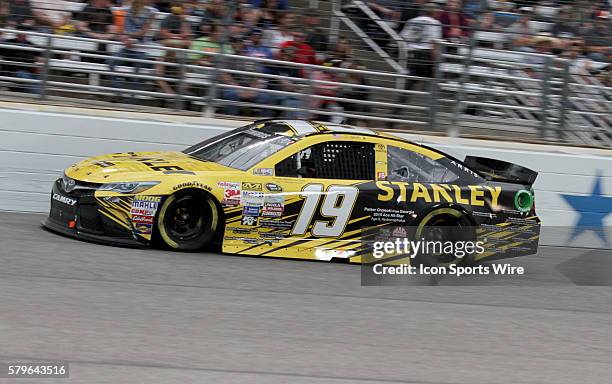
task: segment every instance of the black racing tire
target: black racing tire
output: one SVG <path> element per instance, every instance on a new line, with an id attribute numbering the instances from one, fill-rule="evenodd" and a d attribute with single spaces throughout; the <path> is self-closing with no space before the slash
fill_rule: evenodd
<path id="1" fill-rule="evenodd" d="M 159 240 L 163 245 L 172 250 L 188 252 L 198 251 L 210 245 L 215 238 L 216 233 L 221 226 L 220 210 L 214 199 L 209 194 L 190 191 L 182 191 L 166 198 L 162 204 L 157 217 L 157 231 Z"/>
<path id="2" fill-rule="evenodd" d="M 454 209 L 447 208 L 432 212 L 423 220 L 417 228 L 416 238 L 428 241 L 437 241 L 443 243 L 447 241 L 455 242 L 460 241 L 473 241 L 476 237 L 471 223 L 464 214 Z M 469 265 L 474 263 L 474 253 L 466 253 L 461 257 L 453 257 L 443 254 L 420 254 L 416 256 L 414 260 L 415 264 L 420 264 L 432 267 L 464 264 Z"/>

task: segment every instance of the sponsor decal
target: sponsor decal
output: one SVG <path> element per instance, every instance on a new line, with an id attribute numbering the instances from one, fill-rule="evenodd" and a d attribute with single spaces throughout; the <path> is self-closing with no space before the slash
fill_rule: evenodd
<path id="1" fill-rule="evenodd" d="M 146 201 L 134 200 L 132 204 L 132 209 L 137 210 L 135 209 L 144 210 L 156 210 L 158 206 L 157 202 Z"/>
<path id="2" fill-rule="evenodd" d="M 258 217 L 260 212 L 260 206 L 252 206 L 248 205 L 243 207 L 243 215 L 246 216 L 251 216 Z"/>
<path id="3" fill-rule="evenodd" d="M 72 206 L 76 205 L 77 201 L 78 200 L 74 199 L 55 193 L 54 192 L 52 196 L 53 200 L 54 200 L 67 205 Z"/>
<path id="4" fill-rule="evenodd" d="M 254 176 L 255 175 L 262 176 L 272 176 L 274 175 L 274 171 L 273 168 L 255 168 L 253 171 Z"/>
<path id="5" fill-rule="evenodd" d="M 240 183 L 235 182 L 231 182 L 221 181 L 219 182 L 217 182 L 217 186 L 221 188 L 226 189 L 230 188 L 233 189 L 240 188 Z"/>
<path id="6" fill-rule="evenodd" d="M 99 162 L 95 162 L 92 164 L 100 167 L 103 168 L 114 166 L 115 164 L 111 162 L 103 161 L 97 161 Z"/>
<path id="7" fill-rule="evenodd" d="M 150 235 L 152 232 L 152 224 L 137 224 L 134 226 L 134 230 L 136 234 L 145 235 Z"/>
<path id="8" fill-rule="evenodd" d="M 385 146 L 386 145 L 378 143 L 380 144 L 376 144 L 375 149 L 377 151 L 383 151 L 385 150 Z"/>
<path id="9" fill-rule="evenodd" d="M 258 218 L 253 216 L 243 216 L 241 222 L 242 225 L 245 226 L 257 226 L 258 222 Z"/>
<path id="10" fill-rule="evenodd" d="M 266 195 L 264 200 L 264 204 L 267 203 L 280 203 L 284 205 L 284 196 L 282 195 Z"/>
<path id="11" fill-rule="evenodd" d="M 246 206 L 262 206 L 264 203 L 264 196 L 263 192 L 247 191 L 242 191 L 242 204 Z"/>
<path id="12" fill-rule="evenodd" d="M 267 183 L 265 186 L 268 191 L 273 192 L 282 192 L 283 190 L 283 188 L 277 184 L 273 183 Z"/>
<path id="13" fill-rule="evenodd" d="M 472 214 L 473 216 L 478 217 L 482 217 L 490 219 L 496 218 L 498 216 L 495 214 L 487 212 L 483 212 L 473 211 Z"/>
<path id="14" fill-rule="evenodd" d="M 404 223 L 408 220 L 407 216 L 414 214 L 414 211 L 397 209 L 389 208 L 373 208 L 365 207 L 364 212 L 370 213 L 372 222 L 383 222 L 391 223 L 393 222 Z"/>
<path id="15" fill-rule="evenodd" d="M 230 237 L 225 237 L 226 242 L 227 241 L 237 241 L 241 242 L 246 245 L 262 245 L 266 243 L 257 239 L 253 238 L 241 237 L 232 236 Z"/>
<path id="16" fill-rule="evenodd" d="M 132 202 L 130 214 L 135 215 L 150 215 L 154 216 L 158 208 L 161 198 L 157 196 L 136 196 Z"/>
<path id="17" fill-rule="evenodd" d="M 230 228 L 230 231 L 236 234 L 240 234 L 247 235 L 252 234 L 254 230 L 250 228 Z"/>
<path id="18" fill-rule="evenodd" d="M 224 193 L 223 197 L 222 204 L 229 205 L 239 205 L 241 202 L 241 184 L 237 182 L 218 182 L 217 184 L 219 187 L 224 189 Z"/>
<path id="19" fill-rule="evenodd" d="M 272 135 L 265 132 L 260 131 L 256 129 L 250 129 L 244 132 L 248 134 L 250 134 L 249 135 L 263 139 L 266 139 L 270 137 Z"/>
<path id="20" fill-rule="evenodd" d="M 281 217 L 284 211 L 284 205 L 281 203 L 268 203 L 266 202 L 263 207 L 262 212 L 262 216 L 265 217 L 272 217 L 277 218 Z"/>
<path id="21" fill-rule="evenodd" d="M 475 177 L 480 178 L 480 176 L 475 172 L 467 167 L 452 160 L 449 162 L 466 173 L 467 173 Z"/>
<path id="22" fill-rule="evenodd" d="M 286 221 L 267 219 L 260 219 L 259 223 L 261 227 L 267 228 L 278 229 L 283 229 L 283 230 L 292 228 L 294 223 L 293 221 Z"/>
<path id="23" fill-rule="evenodd" d="M 266 232 L 262 232 L 258 235 L 263 239 L 268 239 L 279 240 L 287 238 L 285 237 L 287 236 L 277 233 Z"/>
<path id="24" fill-rule="evenodd" d="M 406 238 L 408 234 L 406 229 L 402 227 L 397 227 L 393 229 L 392 235 L 393 237 L 400 238 Z"/>
<path id="25" fill-rule="evenodd" d="M 133 216 L 150 216 L 154 215 L 155 211 L 154 209 L 147 209 L 137 208 L 133 208 L 130 210 L 130 214 Z"/>
<path id="26" fill-rule="evenodd" d="M 384 172 L 377 172 L 377 180 L 385 180 L 386 178 L 386 173 Z"/>
<path id="27" fill-rule="evenodd" d="M 197 181 L 191 181 L 189 182 L 184 182 L 174 186 L 172 191 L 175 191 L 186 188 L 197 188 L 206 190 L 210 192 L 213 189 L 209 186 L 201 183 Z"/>
<path id="28" fill-rule="evenodd" d="M 153 224 L 154 217 L 153 216 L 149 216 L 134 215 L 132 216 L 132 220 L 134 223 L 145 224 Z"/>
<path id="29" fill-rule="evenodd" d="M 161 172 L 168 171 L 180 171 L 185 170 L 179 166 L 171 164 L 168 160 L 160 158 L 150 157 L 142 157 L 133 152 L 129 152 L 126 154 L 120 154 L 112 155 L 112 158 L 117 159 L 127 159 L 139 162 L 148 167 L 152 170 Z"/>
<path id="30" fill-rule="evenodd" d="M 538 224 L 538 221 L 534 219 L 519 218 L 512 217 L 508 218 L 507 218 L 506 222 L 522 225 L 534 225 Z M 522 226 L 521 228 L 514 228 L 519 231 L 523 231 L 523 230 Z"/>
<path id="31" fill-rule="evenodd" d="M 155 215 L 161 201 L 161 196 L 136 196 L 132 202 L 131 208 L 130 212 L 135 233 L 141 235 L 148 235 L 152 234 L 152 231 Z"/>
<path id="32" fill-rule="evenodd" d="M 134 197 L 134 201 L 140 201 L 149 202 L 160 203 L 161 201 L 161 196 L 150 196 L 138 195 Z"/>
<path id="33" fill-rule="evenodd" d="M 463 188 L 459 185 L 414 183 L 377 181 L 376 185 L 381 190 L 377 196 L 379 201 L 388 202 L 388 201 L 407 202 L 421 202 L 432 203 L 447 202 L 473 206 L 485 206 L 485 200 L 490 201 L 493 209 L 497 209 L 499 204 L 499 198 L 503 189 L 498 186 L 491 186 L 471 185 Z"/>
<path id="34" fill-rule="evenodd" d="M 262 191 L 262 184 L 260 183 L 242 182 L 242 190 L 251 191 Z"/>

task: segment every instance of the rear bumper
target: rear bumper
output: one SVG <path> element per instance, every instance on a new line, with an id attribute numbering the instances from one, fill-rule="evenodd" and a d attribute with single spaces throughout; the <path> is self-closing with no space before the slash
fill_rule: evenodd
<path id="1" fill-rule="evenodd" d="M 535 216 L 522 219 L 516 219 L 495 225 L 481 225 L 478 230 L 478 240 L 483 242 L 486 252 L 477 257 L 475 261 L 489 261 L 533 255 L 537 254 L 538 250 L 541 228 L 541 223 L 539 217 Z"/>
<path id="2" fill-rule="evenodd" d="M 45 228 L 57 233 L 70 237 L 92 242 L 129 247 L 142 247 L 147 245 L 146 241 L 135 234 L 133 230 L 124 227 L 100 213 L 100 208 L 92 191 L 67 193 L 62 187 L 60 181 L 55 181 L 51 194 L 49 216 L 40 223 Z"/>

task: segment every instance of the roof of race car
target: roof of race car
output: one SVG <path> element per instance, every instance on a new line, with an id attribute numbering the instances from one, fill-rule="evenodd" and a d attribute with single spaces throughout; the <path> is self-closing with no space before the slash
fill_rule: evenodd
<path id="1" fill-rule="evenodd" d="M 378 132 L 366 128 L 343 125 L 318 122 L 305 120 L 289 120 L 271 119 L 269 120 L 259 120 L 254 123 L 255 128 L 262 128 L 271 124 L 281 124 L 285 125 L 289 128 L 286 133 L 288 136 L 299 137 L 316 134 L 325 133 L 338 133 L 357 134 L 381 136 Z"/>
<path id="2" fill-rule="evenodd" d="M 277 134 L 284 135 L 299 140 L 307 136 L 340 133 L 369 136 L 373 136 L 405 143 L 422 148 L 429 151 L 434 154 L 431 158 L 447 157 L 459 161 L 451 156 L 445 154 L 425 145 L 412 142 L 406 139 L 384 132 L 380 132 L 366 128 L 353 126 L 305 120 L 262 119 L 254 122 L 250 127 L 253 129 L 261 129 L 265 130 L 271 128 Z M 279 131 L 278 125 L 284 126 Z"/>

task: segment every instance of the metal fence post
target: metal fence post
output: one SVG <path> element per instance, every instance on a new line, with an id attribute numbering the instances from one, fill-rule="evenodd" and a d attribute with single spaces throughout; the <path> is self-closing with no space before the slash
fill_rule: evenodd
<path id="1" fill-rule="evenodd" d="M 304 113 L 307 118 L 314 118 L 315 113 L 313 112 L 317 109 L 311 109 L 311 106 L 315 105 L 313 95 L 315 95 L 315 91 L 314 72 L 311 66 L 306 69 L 307 80 L 308 78 L 307 92 L 305 92 L 302 99 L 303 101 L 303 107 Z"/>
<path id="2" fill-rule="evenodd" d="M 218 54 L 213 59 L 214 67 L 213 76 L 207 97 L 207 104 L 204 110 L 204 116 L 210 118 L 214 117 L 216 108 L 215 106 L 215 102 L 219 94 L 217 83 L 222 80 L 219 75 L 221 71 L 220 67 L 224 67 L 227 62 L 226 53 L 226 49 L 228 48 L 230 39 L 229 32 L 229 28 L 234 22 L 234 16 L 237 6 L 236 0 L 229 1 L 228 15 L 223 20 L 224 33 L 221 36 L 221 41 L 219 42 L 220 50 Z"/>
<path id="3" fill-rule="evenodd" d="M 398 62 L 400 69 L 398 72 L 399 76 L 396 81 L 396 87 L 401 90 L 405 90 L 406 78 L 403 76 L 407 74 L 408 62 L 408 52 L 407 45 L 402 41 L 396 41 L 398 48 Z"/>
<path id="4" fill-rule="evenodd" d="M 205 98 L 206 104 L 203 112 L 205 117 L 210 118 L 214 117 L 215 113 L 215 99 L 217 98 L 218 92 L 217 82 L 218 82 L 220 78 L 219 73 L 219 56 L 215 55 L 212 60 L 214 67 L 213 72 L 211 77 L 210 86 L 208 90 L 207 94 Z"/>
<path id="5" fill-rule="evenodd" d="M 429 127 L 431 132 L 436 130 L 439 103 L 438 101 L 440 93 L 440 89 L 439 85 L 442 75 L 441 64 L 442 66 L 442 59 L 445 53 L 445 44 L 441 41 L 434 46 L 435 53 L 434 62 L 434 76 L 430 82 L 429 115 Z"/>
<path id="6" fill-rule="evenodd" d="M 465 83 L 467 82 L 475 48 L 475 39 L 473 33 L 470 43 L 468 53 L 464 60 L 463 71 L 460 76 L 459 81 L 459 87 L 455 96 L 455 104 L 450 124 L 447 130 L 447 135 L 451 137 L 457 137 L 460 133 L 457 123 L 463 102 L 465 91 Z"/>
<path id="7" fill-rule="evenodd" d="M 340 20 L 337 14 L 341 9 L 341 0 L 332 0 L 332 10 L 330 20 L 330 35 L 329 42 L 333 44 L 337 42 L 339 34 Z"/>
<path id="8" fill-rule="evenodd" d="M 567 128 L 567 110 L 569 107 L 569 97 L 570 89 L 569 87 L 571 79 L 570 74 L 570 68 L 571 64 L 569 60 L 566 59 L 563 72 L 563 82 L 561 98 L 560 106 L 559 119 L 559 123 L 557 131 L 557 138 L 562 139 Z"/>
<path id="9" fill-rule="evenodd" d="M 550 103 L 549 97 L 550 95 L 550 88 L 552 56 L 547 56 L 545 60 L 543 78 L 541 100 L 540 104 L 541 104 L 540 112 L 541 116 L 541 137 L 545 139 L 548 134 L 549 119 L 548 110 Z"/>
<path id="10" fill-rule="evenodd" d="M 53 36 L 49 34 L 47 37 L 45 50 L 44 55 L 44 63 L 43 70 L 41 76 L 41 88 L 39 98 L 43 101 L 47 95 L 47 87 L 50 65 L 51 52 Z"/>
<path id="11" fill-rule="evenodd" d="M 465 84 L 469 76 L 469 71 L 472 64 L 475 49 L 477 44 L 475 31 L 480 30 L 481 17 L 487 9 L 487 0 L 480 0 L 480 7 L 474 28 L 470 37 L 468 54 L 464 61 L 464 69 L 459 80 L 459 88 L 456 94 L 455 106 L 450 125 L 447 130 L 447 134 L 452 137 L 459 136 L 460 132 L 459 128 L 457 125 L 458 118 L 461 111 L 461 107 L 463 104 L 463 100 L 465 92 Z M 459 50 L 460 46 L 456 49 Z"/>
<path id="12" fill-rule="evenodd" d="M 176 87 L 175 104 L 175 109 L 178 111 L 182 110 L 184 105 L 183 100 L 183 96 L 185 93 L 185 52 L 181 50 L 178 54 L 178 64 L 179 76 L 178 83 Z"/>

